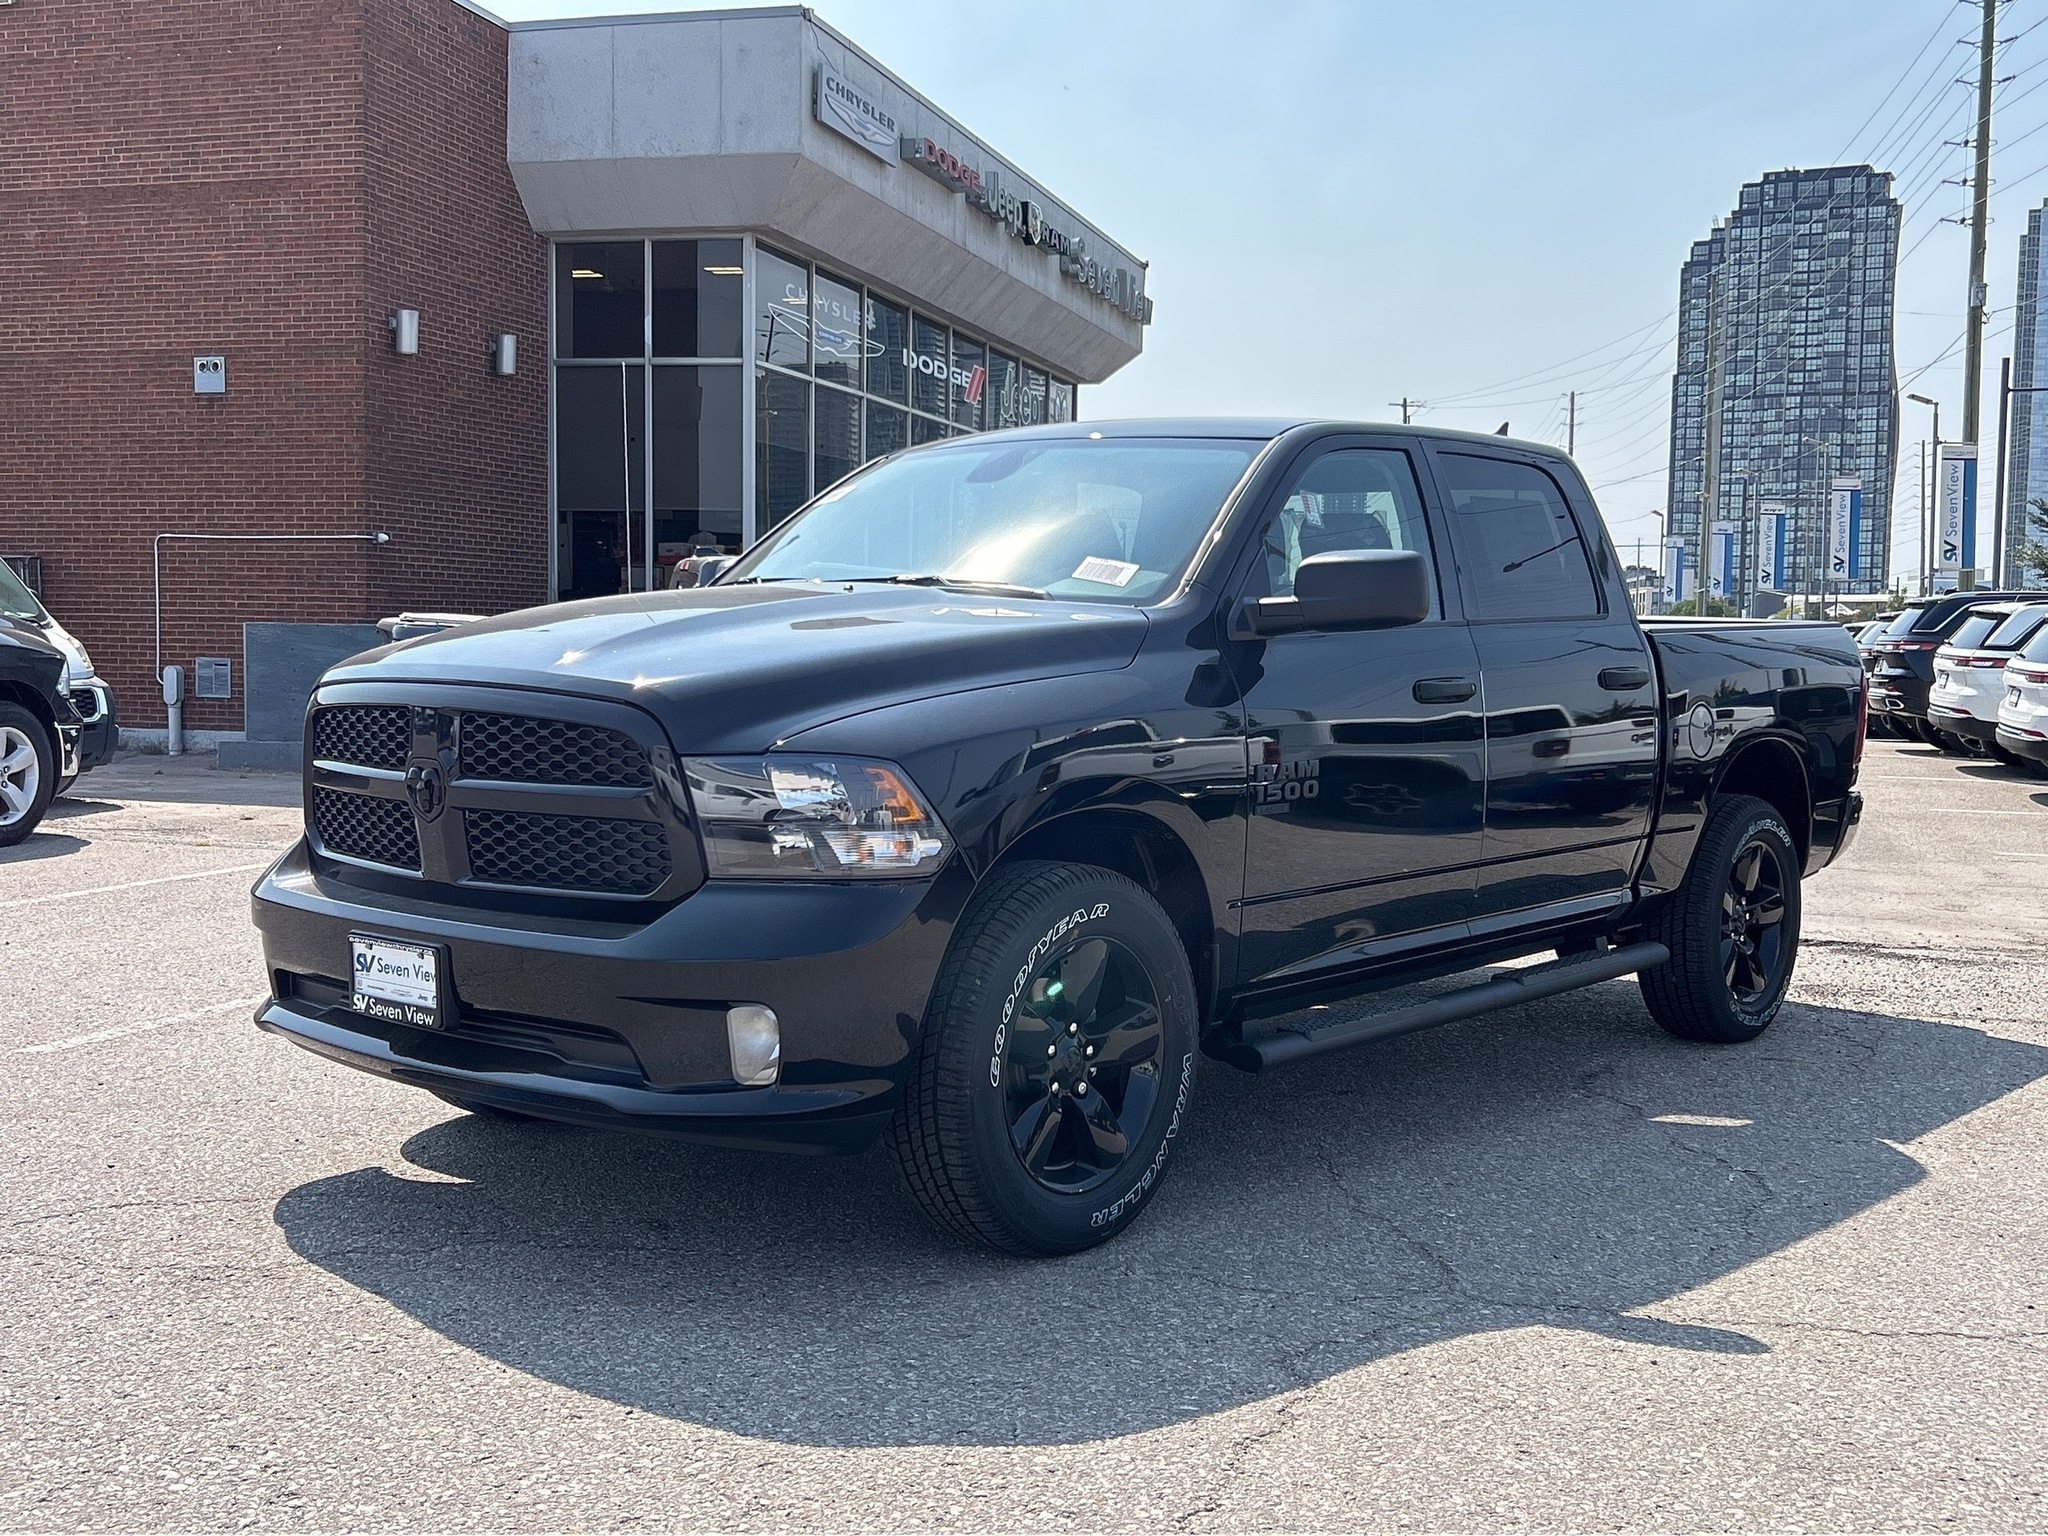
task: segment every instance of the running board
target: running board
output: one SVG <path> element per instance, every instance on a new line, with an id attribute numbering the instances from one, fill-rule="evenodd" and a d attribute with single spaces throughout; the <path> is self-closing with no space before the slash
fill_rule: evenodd
<path id="1" fill-rule="evenodd" d="M 1361 1043 L 1386 1039 L 1542 999 L 1653 968 L 1669 961 L 1669 950 L 1660 943 L 1642 942 L 1574 955 L 1420 1001 L 1351 1020 L 1309 1033 L 1287 1031 L 1247 1041 L 1212 1037 L 1207 1051 L 1227 1063 L 1253 1073 Z"/>

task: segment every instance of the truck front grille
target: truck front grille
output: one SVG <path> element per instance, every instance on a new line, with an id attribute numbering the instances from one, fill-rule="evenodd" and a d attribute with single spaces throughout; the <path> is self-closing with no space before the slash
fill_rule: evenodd
<path id="1" fill-rule="evenodd" d="M 313 797 L 314 823 L 321 844 L 333 854 L 418 873 L 421 868 L 421 851 L 413 814 L 407 802 L 316 786 Z"/>
<path id="2" fill-rule="evenodd" d="M 345 706 L 320 709 L 313 718 L 314 756 L 319 759 L 353 765 L 396 770 L 404 768 L 412 746 L 412 710 L 402 706 Z"/>
<path id="3" fill-rule="evenodd" d="M 471 809 L 463 814 L 472 878 L 495 884 L 628 895 L 649 895 L 669 879 L 673 864 L 662 826 L 644 821 Z"/>
<path id="4" fill-rule="evenodd" d="M 620 787 L 649 786 L 653 781 L 651 767 L 643 747 L 621 732 L 587 724 L 506 714 L 464 712 L 458 717 L 459 771 L 463 778 L 523 783 Z"/>
<path id="5" fill-rule="evenodd" d="M 700 883 L 704 872 L 670 749 L 654 720 L 629 705 L 458 685 L 349 683 L 322 688 L 309 718 L 308 825 L 316 851 L 337 861 L 405 871 L 436 890 L 435 900 L 461 900 L 465 890 L 479 903 L 501 904 L 518 892 L 610 903 L 678 900 Z"/>

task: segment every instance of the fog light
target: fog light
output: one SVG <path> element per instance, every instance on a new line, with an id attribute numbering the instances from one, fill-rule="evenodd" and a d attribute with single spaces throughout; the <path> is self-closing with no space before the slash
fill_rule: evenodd
<path id="1" fill-rule="evenodd" d="M 777 1080 L 780 1062 L 780 1042 L 779 1021 L 774 1010 L 764 1005 L 744 1004 L 728 1009 L 727 1020 L 729 1051 L 733 1076 L 738 1083 L 747 1086 L 771 1085 Z"/>

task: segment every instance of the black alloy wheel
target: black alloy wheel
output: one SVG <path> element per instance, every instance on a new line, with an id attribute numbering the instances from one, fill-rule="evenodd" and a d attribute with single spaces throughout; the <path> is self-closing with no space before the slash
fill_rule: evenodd
<path id="1" fill-rule="evenodd" d="M 1723 897 L 1721 953 L 1725 980 L 1739 1007 L 1753 1007 L 1769 993 L 1778 976 L 1784 954 L 1787 875 L 1779 861 L 1776 841 L 1758 836 L 1746 843 L 1730 868 Z"/>
<path id="2" fill-rule="evenodd" d="M 1083 936 L 1055 951 L 1035 970 L 1020 996 L 1003 1058 L 1004 1111 L 1012 1145 L 1027 1174 L 1042 1187 L 1063 1194 L 1081 1193 L 1101 1185 L 1123 1166 L 1158 1105 L 1165 1044 L 1160 1012 L 1152 981 L 1130 950 L 1114 940 Z"/>
<path id="3" fill-rule="evenodd" d="M 935 1225 L 956 1236 L 1013 1254 L 1065 1255 L 1105 1242 L 1131 1224 L 1159 1189 L 1188 1108 L 1196 1066 L 1198 1011 L 1188 954 L 1172 921 L 1149 892 L 1122 874 L 1087 865 L 1021 860 L 990 873 L 959 922 L 935 982 L 888 1143 L 909 1190 Z"/>
<path id="4" fill-rule="evenodd" d="M 1775 1019 L 1787 994 L 1797 954 L 1801 908 L 1801 863 L 1791 831 L 1776 808 L 1757 797 L 1735 795 L 1713 803 L 1684 881 L 1657 909 L 1646 934 L 1672 952 L 1667 964 L 1640 973 L 1639 985 L 1650 1012 L 1664 1029 L 1683 1038 L 1710 1043 L 1737 1043 L 1755 1038 Z"/>

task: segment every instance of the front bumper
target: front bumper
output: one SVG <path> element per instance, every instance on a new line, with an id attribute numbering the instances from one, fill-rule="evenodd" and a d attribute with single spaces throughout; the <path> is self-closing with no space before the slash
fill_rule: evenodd
<path id="1" fill-rule="evenodd" d="M 79 771 L 86 771 L 112 760 L 118 745 L 118 726 L 113 691 L 96 677 L 85 682 L 68 687 L 68 696 L 82 723 L 79 741 Z"/>
<path id="2" fill-rule="evenodd" d="M 263 876 L 252 897 L 273 994 L 256 1023 L 318 1054 L 373 1074 L 469 1100 L 578 1124 L 655 1132 L 726 1144 L 822 1151 L 859 1151 L 872 1143 L 894 1110 L 931 987 L 970 880 L 953 866 L 928 881 L 853 885 L 711 882 L 646 922 L 612 923 L 484 910 L 367 889 L 316 868 L 303 842 Z M 440 946 L 449 974 L 448 1028 L 416 1029 L 369 1018 L 348 1007 L 349 936 L 355 932 Z M 771 1006 L 782 1023 L 782 1070 L 775 1086 L 743 1089 L 732 1080 L 724 1021 L 727 1008 L 742 1002 Z"/>

